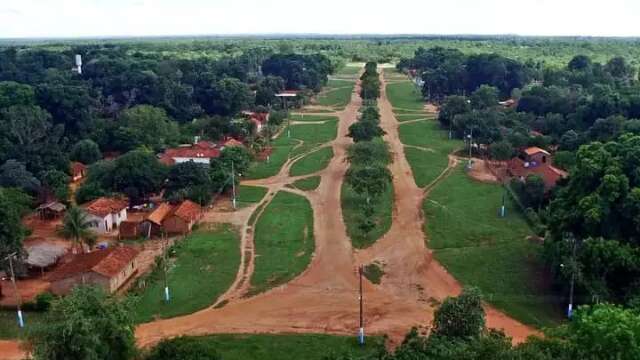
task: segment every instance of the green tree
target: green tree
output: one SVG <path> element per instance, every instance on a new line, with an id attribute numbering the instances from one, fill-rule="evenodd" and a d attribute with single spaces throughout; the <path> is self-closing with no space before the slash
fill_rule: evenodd
<path id="1" fill-rule="evenodd" d="M 214 192 L 209 174 L 207 165 L 190 161 L 177 164 L 171 167 L 169 171 L 164 194 L 165 199 L 173 201 L 181 201 L 185 199 L 189 199 L 202 205 L 208 204 L 210 202 Z"/>
<path id="2" fill-rule="evenodd" d="M 491 158 L 499 161 L 503 161 L 510 160 L 514 155 L 515 151 L 513 147 L 510 142 L 506 141 L 498 141 L 500 142 L 492 143 L 489 147 L 489 151 Z"/>
<path id="3" fill-rule="evenodd" d="M 448 297 L 434 314 L 433 332 L 435 335 L 442 336 L 449 338 L 459 338 L 461 339 L 479 337 L 485 329 L 485 315 L 480 294 L 478 289 L 464 289 L 462 293 L 457 297 Z"/>
<path id="4" fill-rule="evenodd" d="M 70 177 L 65 173 L 61 171 L 53 169 L 45 172 L 41 175 L 42 183 L 43 187 L 59 201 L 63 202 L 67 202 L 69 200 L 70 192 L 69 185 Z"/>
<path id="5" fill-rule="evenodd" d="M 472 93 L 470 99 L 472 108 L 480 110 L 496 106 L 498 105 L 499 97 L 499 90 L 492 86 L 487 85 L 483 85 L 476 90 Z"/>
<path id="6" fill-rule="evenodd" d="M 7 160 L 0 168 L 0 186 L 7 187 L 16 187 L 30 194 L 35 194 L 40 190 L 41 184 L 39 180 L 30 172 L 26 168 L 24 164 L 14 160 Z"/>
<path id="7" fill-rule="evenodd" d="M 30 106 L 35 104 L 35 90 L 29 85 L 11 81 L 0 81 L 0 109 L 14 105 Z"/>
<path id="8" fill-rule="evenodd" d="M 462 96 L 457 96 L 448 96 L 444 101 L 441 107 L 439 112 L 438 119 L 443 126 L 448 126 L 452 123 L 455 116 L 467 113 L 471 111 L 471 106 L 467 98 Z"/>
<path id="9" fill-rule="evenodd" d="M 387 143 L 383 141 L 362 141 L 351 145 L 348 149 L 348 160 L 353 165 L 365 165 L 374 163 L 378 163 L 385 166 L 391 162 L 391 156 L 389 152 Z"/>
<path id="10" fill-rule="evenodd" d="M 132 320 L 130 304 L 115 297 L 108 297 L 102 289 L 81 286 L 74 289 L 70 295 L 60 298 L 53 302 L 45 321 L 29 334 L 29 343 L 33 348 L 33 355 L 36 360 L 90 359 L 97 360 L 126 360 L 133 359 L 137 352 L 134 335 L 134 324 Z"/>
<path id="11" fill-rule="evenodd" d="M 237 176 L 247 171 L 250 165 L 251 161 L 251 155 L 248 150 L 244 147 L 240 146 L 233 146 L 231 147 L 225 147 L 222 151 L 217 163 L 221 166 L 230 171 L 232 161 Z"/>
<path id="12" fill-rule="evenodd" d="M 385 132 L 379 125 L 372 121 L 358 121 L 350 126 L 348 136 L 352 138 L 354 142 L 369 141 L 373 140 L 374 138 L 384 136 Z"/>
<path id="13" fill-rule="evenodd" d="M 102 154 L 99 147 L 97 143 L 89 139 L 83 139 L 75 144 L 71 150 L 70 156 L 71 160 L 80 162 L 84 164 L 89 165 L 94 163 L 102 158 Z"/>
<path id="14" fill-rule="evenodd" d="M 159 192 L 161 190 L 167 175 L 167 168 L 159 162 L 157 158 L 153 153 L 142 150 L 136 150 L 123 155 L 118 158 L 114 161 L 113 171 L 109 174 L 103 174 L 103 183 L 106 182 L 106 189 L 112 191 L 124 193 L 128 195 L 132 203 L 137 203 L 140 198 L 144 198 L 150 194 Z M 89 174 L 90 179 L 92 170 L 90 167 Z"/>
<path id="15" fill-rule="evenodd" d="M 248 85 L 235 78 L 224 78 L 212 84 L 211 88 L 207 91 L 203 106 L 206 111 L 210 114 L 216 114 L 226 116 L 233 116 L 241 111 L 252 107 L 255 101 L 254 97 L 251 90 Z"/>
<path id="16" fill-rule="evenodd" d="M 390 171 L 385 166 L 372 164 L 371 165 L 359 167 L 352 167 L 347 171 L 345 179 L 348 185 L 351 186 L 356 193 L 362 196 L 366 196 L 368 203 L 372 198 L 376 198 L 382 194 L 390 185 L 392 178 Z"/>
<path id="17" fill-rule="evenodd" d="M 59 231 L 61 235 L 67 239 L 71 239 L 74 245 L 74 249 L 79 247 L 84 250 L 84 244 L 90 249 L 95 243 L 96 235 L 90 228 L 90 221 L 86 212 L 75 206 L 68 209 L 63 219 L 62 227 Z"/>
<path id="18" fill-rule="evenodd" d="M 9 254 L 16 253 L 21 257 L 23 254 L 22 242 L 26 232 L 20 220 L 20 212 L 21 207 L 12 202 L 12 198 L 9 190 L 0 188 L 0 259 L 5 259 Z M 4 270 L 8 270 L 9 265 L 7 261 L 0 261 L 0 265 Z"/>
<path id="19" fill-rule="evenodd" d="M 138 105 L 123 112 L 121 116 L 121 121 L 126 129 L 130 130 L 130 135 L 135 142 L 153 149 L 158 150 L 164 146 L 173 143 L 178 133 L 178 128 L 176 123 L 170 119 L 165 110 L 163 109 L 148 105 Z"/>
<path id="20" fill-rule="evenodd" d="M 148 356 L 145 357 L 145 360 L 165 360 L 169 359 L 176 360 L 219 360 L 221 358 L 212 346 L 196 338 L 181 337 L 161 341 L 157 346 L 152 349 Z"/>

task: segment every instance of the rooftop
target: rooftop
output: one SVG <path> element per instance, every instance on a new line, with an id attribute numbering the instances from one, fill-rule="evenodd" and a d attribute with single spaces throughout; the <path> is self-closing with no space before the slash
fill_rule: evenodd
<path id="1" fill-rule="evenodd" d="M 110 214 L 117 213 L 124 209 L 128 206 L 128 200 L 121 198 L 116 198 L 100 197 L 83 206 L 84 209 L 89 213 L 97 216 L 104 217 Z"/>
<path id="2" fill-rule="evenodd" d="M 109 278 L 113 277 L 120 273 L 124 267 L 138 255 L 139 251 L 131 247 L 125 246 L 118 246 L 83 254 L 78 254 L 69 262 L 60 266 L 47 277 L 51 282 L 65 279 L 78 274 L 89 272 L 95 272 Z"/>
<path id="3" fill-rule="evenodd" d="M 189 200 L 185 200 L 180 204 L 175 207 L 172 214 L 186 221 L 191 221 L 197 219 L 202 212 L 202 208 L 197 204 Z"/>

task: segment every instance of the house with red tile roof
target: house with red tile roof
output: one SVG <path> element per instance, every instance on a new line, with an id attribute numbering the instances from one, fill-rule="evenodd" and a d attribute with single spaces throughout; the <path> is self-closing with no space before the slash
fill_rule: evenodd
<path id="1" fill-rule="evenodd" d="M 127 214 L 128 200 L 123 198 L 101 197 L 81 206 L 87 215 L 90 227 L 94 231 L 100 234 L 110 233 L 120 225 L 120 223 L 127 219 Z"/>
<path id="2" fill-rule="evenodd" d="M 530 175 L 537 175 L 541 177 L 545 184 L 545 190 L 548 191 L 554 187 L 559 180 L 566 177 L 567 173 L 553 166 L 551 154 L 545 150 L 538 147 L 530 147 L 523 150 L 519 156 L 512 159 L 508 162 L 507 172 L 510 176 L 515 177 L 523 181 Z"/>
<path id="3" fill-rule="evenodd" d="M 160 155 L 160 161 L 166 165 L 171 165 L 191 161 L 203 164 L 210 164 L 212 159 L 218 158 L 220 155 L 221 149 L 217 144 L 207 141 L 198 141 L 193 144 L 182 145 L 176 148 L 167 149 L 164 153 Z"/>
<path id="4" fill-rule="evenodd" d="M 131 247 L 125 246 L 118 246 L 88 253 L 78 254 L 70 261 L 62 265 L 57 268 L 47 276 L 47 280 L 51 282 L 51 291 L 57 295 L 66 295 L 76 286 L 83 284 L 102 287 L 107 293 L 112 293 L 121 288 L 138 272 L 138 264 L 136 260 L 139 251 Z"/>
<path id="5" fill-rule="evenodd" d="M 165 232 L 171 234 L 185 234 L 190 232 L 195 224 L 202 218 L 203 214 L 201 206 L 189 200 L 186 200 L 181 203 L 173 207 L 172 211 L 166 215 L 162 221 L 162 226 Z"/>

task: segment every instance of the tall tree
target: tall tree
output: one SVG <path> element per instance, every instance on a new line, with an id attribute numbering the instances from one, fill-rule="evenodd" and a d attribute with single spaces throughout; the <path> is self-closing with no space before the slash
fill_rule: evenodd
<path id="1" fill-rule="evenodd" d="M 134 335 L 134 325 L 131 315 L 131 306 L 127 301 L 108 296 L 101 289 L 81 286 L 74 289 L 70 295 L 60 298 L 53 302 L 44 322 L 29 334 L 29 342 L 33 349 L 34 359 L 51 360 L 76 359 L 109 360 L 128 360 L 133 359 L 137 352 Z"/>
<path id="2" fill-rule="evenodd" d="M 74 206 L 67 211 L 63 219 L 62 227 L 60 230 L 60 234 L 64 237 L 73 241 L 74 249 L 79 247 L 84 250 L 84 245 L 90 248 L 95 244 L 96 236 L 94 232 L 90 228 L 90 221 L 86 212 L 79 208 Z"/>

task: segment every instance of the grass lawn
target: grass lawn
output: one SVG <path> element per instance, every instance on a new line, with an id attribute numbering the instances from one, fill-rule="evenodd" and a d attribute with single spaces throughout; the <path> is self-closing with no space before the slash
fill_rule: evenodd
<path id="1" fill-rule="evenodd" d="M 245 207 L 260 202 L 267 192 L 266 188 L 255 186 L 250 186 L 240 185 L 237 189 L 237 207 Z"/>
<path id="2" fill-rule="evenodd" d="M 276 175 L 291 155 L 301 154 L 312 149 L 317 146 L 335 139 L 337 135 L 337 118 L 331 117 L 329 120 L 327 117 L 325 124 L 307 124 L 291 125 L 291 139 L 287 135 L 286 127 L 272 144 L 273 149 L 269 161 L 256 162 L 252 164 L 246 175 L 246 179 L 261 179 Z M 301 146 L 296 147 L 300 140 L 303 142 Z"/>
<path id="3" fill-rule="evenodd" d="M 398 122 L 402 122 L 414 120 L 425 119 L 435 119 L 435 115 L 431 114 L 401 114 L 395 116 L 398 121 Z"/>
<path id="4" fill-rule="evenodd" d="M 400 125 L 399 132 L 400 138 L 403 144 L 427 148 L 431 149 L 445 156 L 455 150 L 464 146 L 462 141 L 458 139 L 450 140 L 449 141 L 447 131 L 441 130 L 439 122 L 435 121 L 422 121 Z"/>
<path id="5" fill-rule="evenodd" d="M 235 278 L 240 262 L 239 235 L 230 225 L 223 225 L 213 231 L 199 231 L 192 234 L 185 239 L 177 243 L 174 248 L 175 252 L 171 259 L 171 264 L 168 274 L 168 281 L 171 292 L 171 301 L 168 305 L 163 301 L 164 285 L 163 273 L 160 268 L 155 270 L 147 280 L 147 285 L 140 295 L 135 308 L 134 317 L 137 322 L 147 322 L 156 317 L 165 318 L 188 314 L 204 308 L 214 303 L 217 298 L 229 287 Z"/>
<path id="6" fill-rule="evenodd" d="M 323 124 L 319 124 L 291 125 L 291 138 L 303 141 L 303 144 L 294 150 L 292 155 L 301 154 L 314 148 L 320 145 L 328 142 L 336 138 L 337 134 L 337 120 L 333 121 L 328 121 Z M 286 131 L 282 135 L 286 137 Z"/>
<path id="7" fill-rule="evenodd" d="M 336 121 L 339 119 L 335 116 L 327 115 L 303 115 L 293 114 L 295 115 L 290 115 L 291 122 L 292 121 L 306 121 L 313 122 Z"/>
<path id="8" fill-rule="evenodd" d="M 292 165 L 290 169 L 290 176 L 301 176 L 311 174 L 322 170 L 326 168 L 333 156 L 333 149 L 330 147 L 325 147 L 308 155 L 299 160 Z"/>
<path id="9" fill-rule="evenodd" d="M 348 184 L 344 182 L 342 187 L 341 200 L 344 221 L 347 228 L 347 233 L 351 240 L 354 247 L 360 249 L 369 247 L 379 238 L 385 234 L 390 228 L 392 219 L 393 203 L 393 185 L 389 184 L 386 192 L 381 195 L 377 202 L 373 217 L 376 224 L 375 228 L 366 235 L 359 229 L 358 224 L 363 216 L 363 206 L 366 202 L 366 198 L 360 196 L 354 192 Z"/>
<path id="10" fill-rule="evenodd" d="M 396 108 L 415 111 L 424 109 L 424 102 L 421 95 L 412 82 L 408 81 L 393 83 L 388 84 L 386 88 L 387 95 L 393 107 Z"/>
<path id="11" fill-rule="evenodd" d="M 320 360 L 329 355 L 351 355 L 355 358 L 376 354 L 383 346 L 383 337 L 367 337 L 366 345 L 362 347 L 358 345 L 356 337 L 308 334 L 272 335 L 265 334 L 237 335 L 214 335 L 196 338 L 216 350 L 223 360 Z"/>
<path id="12" fill-rule="evenodd" d="M 426 226 L 430 247 L 439 261 L 463 284 L 480 288 L 487 301 L 520 321 L 538 327 L 554 325 L 562 318 L 559 300 L 545 282 L 546 277 L 540 255 L 541 246 L 526 239 L 533 232 L 511 202 L 507 203 L 507 217 L 501 218 L 498 214 L 504 189 L 497 185 L 480 183 L 469 178 L 464 171 L 464 166 L 460 165 L 449 177 L 435 187 L 424 204 L 424 212 L 427 219 Z"/>
<path id="13" fill-rule="evenodd" d="M 40 312 L 29 312 L 23 311 L 23 316 L 25 324 L 25 328 L 20 328 L 17 323 L 17 312 L 14 310 L 4 310 L 0 310 L 0 339 L 6 340 L 9 339 L 16 339 L 25 337 L 27 335 L 27 331 L 35 325 L 39 325 L 44 321 L 46 313 Z"/>
<path id="14" fill-rule="evenodd" d="M 336 72 L 335 76 L 342 77 L 352 77 L 355 79 L 363 68 L 359 66 L 344 66 Z"/>
<path id="15" fill-rule="evenodd" d="M 409 147 L 404 148 L 406 158 L 411 167 L 416 184 L 420 187 L 425 187 L 435 180 L 448 166 L 448 160 L 447 156 L 437 152 L 427 151 L 420 149 Z"/>
<path id="16" fill-rule="evenodd" d="M 308 191 L 317 189 L 320 184 L 321 178 L 320 176 L 314 176 L 308 178 L 299 180 L 294 182 L 292 185 L 296 188 L 304 191 Z"/>
<path id="17" fill-rule="evenodd" d="M 295 140 L 287 138 L 286 128 L 271 144 L 272 148 L 272 152 L 268 161 L 267 160 L 253 163 L 250 167 L 246 174 L 246 179 L 261 179 L 276 175 L 287 160 L 291 151 L 297 142 Z"/>
<path id="18" fill-rule="evenodd" d="M 325 93 L 318 96 L 317 100 L 317 104 L 323 106 L 328 106 L 340 109 L 345 107 L 349 103 L 353 91 L 353 87 L 341 87 L 328 91 Z"/>
<path id="19" fill-rule="evenodd" d="M 252 277 L 250 294 L 256 294 L 287 282 L 305 270 L 309 263 L 315 248 L 313 233 L 313 211 L 307 199 L 301 196 L 280 190 L 259 217 L 255 226 L 255 234 L 254 238 L 256 255 L 255 262 L 255 269 Z"/>

